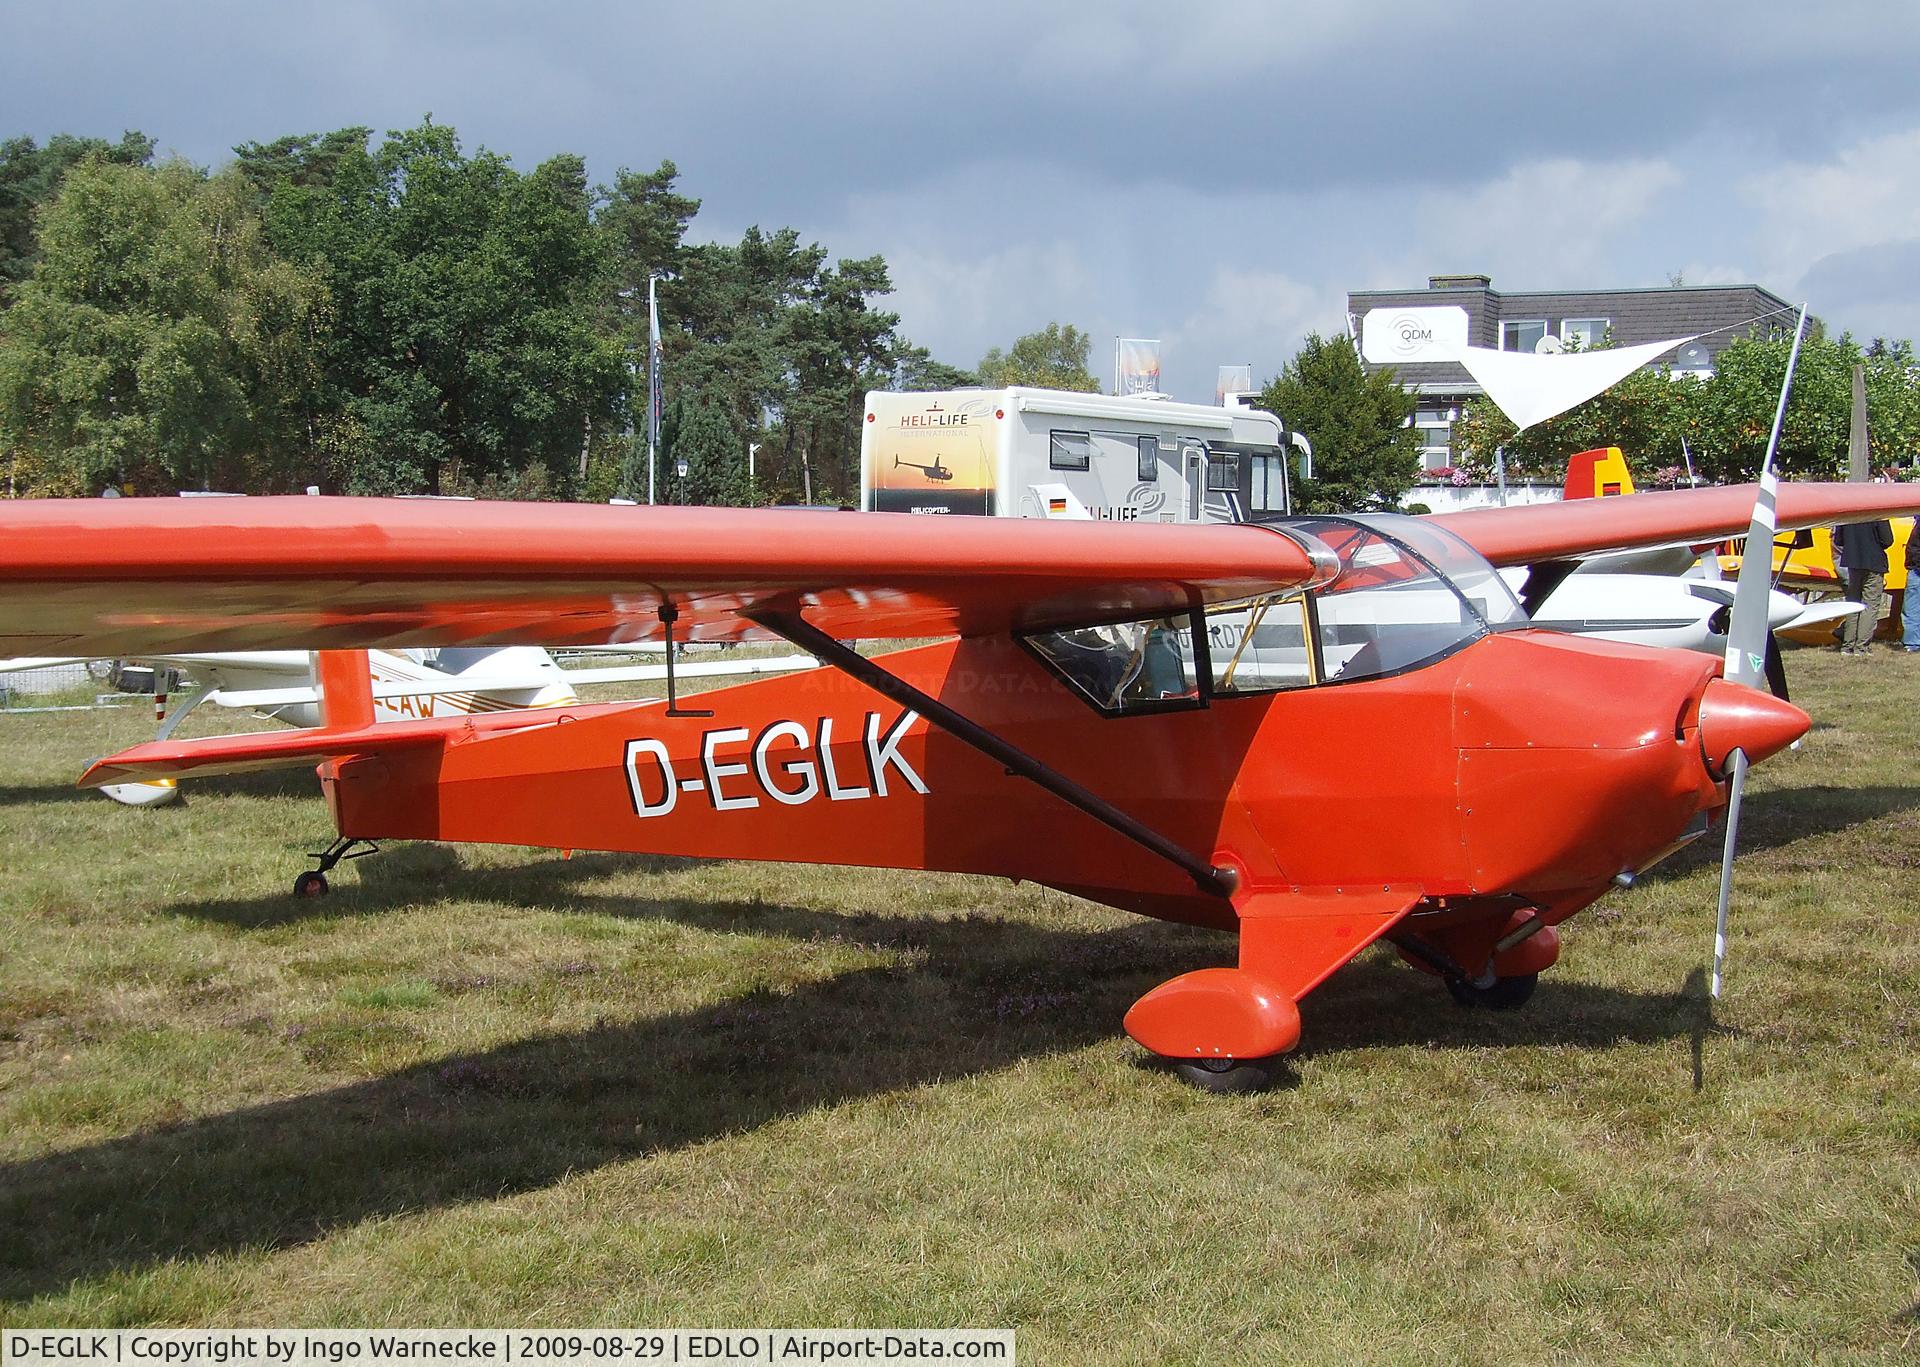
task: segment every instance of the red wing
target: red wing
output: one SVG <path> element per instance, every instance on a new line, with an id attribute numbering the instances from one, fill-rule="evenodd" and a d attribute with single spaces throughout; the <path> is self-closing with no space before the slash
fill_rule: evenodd
<path id="1" fill-rule="evenodd" d="M 1744 485 L 1466 511 L 1435 515 L 1432 520 L 1465 539 L 1496 565 L 1515 565 L 1672 544 L 1709 542 L 1747 534 L 1758 486 Z M 1920 484 L 1782 483 L 1778 490 L 1776 526 L 1783 530 L 1920 513 Z"/>
<path id="2" fill-rule="evenodd" d="M 814 625 L 843 638 L 967 635 L 1170 612 L 1308 581 L 1314 568 L 1305 552 L 1284 536 L 1253 527 L 1033 521 L 872 513 L 279 497 L 275 498 L 58 500 L 0 503 L 0 654 L 126 655 L 143 651 L 469 644 L 633 642 L 660 638 L 659 606 L 669 595 L 680 614 L 679 639 L 726 640 L 760 635 L 743 611 L 803 609 Z"/>

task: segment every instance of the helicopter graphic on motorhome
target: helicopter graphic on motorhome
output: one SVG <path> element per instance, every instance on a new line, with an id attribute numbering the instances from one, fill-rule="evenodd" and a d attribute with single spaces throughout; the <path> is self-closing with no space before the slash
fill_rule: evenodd
<path id="1" fill-rule="evenodd" d="M 931 465 L 904 461 L 897 455 L 894 459 L 894 468 L 912 468 L 922 471 L 928 479 L 942 482 L 951 481 L 954 477 L 954 472 L 943 465 L 940 457 L 937 454 Z"/>

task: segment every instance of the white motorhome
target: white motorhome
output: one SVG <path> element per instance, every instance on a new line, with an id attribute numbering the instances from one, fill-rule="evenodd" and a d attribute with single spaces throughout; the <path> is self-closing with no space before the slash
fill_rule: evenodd
<path id="1" fill-rule="evenodd" d="M 862 511 L 1179 522 L 1228 522 L 1290 510 L 1290 461 L 1298 452 L 1309 475 L 1311 448 L 1272 414 L 1245 406 L 1231 396 L 1227 407 L 1180 403 L 1153 396 L 1113 397 L 1087 393 L 1017 387 L 926 392 L 871 392 L 867 394 L 862 439 Z"/>

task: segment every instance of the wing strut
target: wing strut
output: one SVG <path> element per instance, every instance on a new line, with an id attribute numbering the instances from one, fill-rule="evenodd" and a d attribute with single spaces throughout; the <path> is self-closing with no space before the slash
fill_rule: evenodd
<path id="1" fill-rule="evenodd" d="M 1213 866 L 1034 757 L 885 670 L 795 614 L 748 611 L 745 616 L 895 702 L 907 706 L 949 734 L 1005 766 L 1009 772 L 1030 781 L 1188 874 L 1200 891 L 1228 899 L 1238 883 L 1233 870 Z"/>

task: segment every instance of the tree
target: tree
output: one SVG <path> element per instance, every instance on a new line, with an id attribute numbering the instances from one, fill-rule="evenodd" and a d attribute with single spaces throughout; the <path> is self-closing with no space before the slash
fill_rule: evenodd
<path id="1" fill-rule="evenodd" d="M 973 372 L 961 369 L 933 358 L 927 348 L 903 344 L 899 350 L 899 358 L 886 388 L 904 392 L 942 390 L 980 385 L 979 377 Z"/>
<path id="2" fill-rule="evenodd" d="M 695 399 L 724 409 L 738 453 L 749 440 L 761 445 L 759 495 L 788 499 L 801 495 L 810 469 L 816 501 L 850 498 L 857 486 L 859 430 L 865 390 L 884 387 L 895 373 L 902 350 L 896 315 L 874 309 L 871 299 L 892 290 L 885 264 L 879 256 L 827 265 L 825 249 L 787 228 L 768 233 L 755 226 L 736 245 L 712 244 L 686 249 L 682 274 L 660 295 L 665 341 L 665 383 L 670 403 Z"/>
<path id="3" fill-rule="evenodd" d="M 431 123 L 392 134 L 373 152 L 351 146 L 353 129 L 318 140 L 329 158 L 326 173 L 274 179 L 265 216 L 276 247 L 324 275 L 335 298 L 335 325 L 324 359 L 333 412 L 323 432 L 332 486 L 359 493 L 405 493 L 481 484 L 538 462 L 561 488 L 572 482 L 592 418 L 615 412 L 625 385 L 621 347 L 595 320 L 594 304 L 604 282 L 602 240 L 593 231 L 585 167 L 578 157 L 558 155 L 522 176 L 503 157 L 485 150 L 465 156 L 452 129 Z"/>
<path id="4" fill-rule="evenodd" d="M 1297 481 L 1294 490 L 1294 509 L 1304 512 L 1341 512 L 1395 507 L 1417 478 L 1419 469 L 1418 436 L 1409 424 L 1415 403 L 1388 368 L 1367 373 L 1347 337 L 1324 338 L 1314 332 L 1260 396 L 1258 406 L 1278 414 L 1290 429 L 1303 432 L 1312 444 L 1314 477 Z"/>
<path id="5" fill-rule="evenodd" d="M 208 487 L 259 491 L 297 489 L 307 476 L 307 424 L 328 297 L 320 281 L 275 256 L 265 244 L 245 180 L 231 173 L 211 180 L 183 161 L 150 168 L 95 155 L 71 168 L 42 217 L 39 261 L 0 323 L 0 437 L 15 455 L 15 484 L 35 493 L 97 493 L 109 483 L 147 494 Z"/>
<path id="6" fill-rule="evenodd" d="M 276 187 L 283 183 L 304 189 L 323 189 L 331 185 L 343 159 L 355 153 L 364 153 L 371 129 L 361 125 L 321 134 L 288 135 L 269 143 L 250 142 L 235 146 L 235 169 L 247 178 L 263 201 L 269 199 Z"/>
<path id="7" fill-rule="evenodd" d="M 744 504 L 747 500 L 746 441 L 723 404 L 710 396 L 676 398 L 663 420 L 663 438 L 671 455 L 671 466 L 666 483 L 669 502 L 708 505 Z M 681 461 L 688 466 L 684 477 L 677 473 Z"/>
<path id="8" fill-rule="evenodd" d="M 1492 477 L 1497 452 L 1504 449 L 1508 477 L 1556 480 L 1564 476 L 1567 457 L 1577 451 L 1617 445 L 1627 455 L 1637 483 L 1646 483 L 1653 471 L 1684 464 L 1689 454 L 1698 459 L 1702 437 L 1697 410 L 1699 383 L 1687 377 L 1671 378 L 1665 369 L 1636 371 L 1596 397 L 1521 433 L 1490 398 L 1472 401 L 1454 431 L 1457 463 L 1483 477 Z"/>
<path id="9" fill-rule="evenodd" d="M 151 159 L 155 144 L 153 139 L 129 129 L 114 145 L 100 139 L 55 135 L 41 148 L 28 136 L 0 142 L 0 307 L 5 305 L 17 285 L 30 273 L 37 254 L 35 215 L 57 192 L 65 173 L 90 155 L 120 165 L 146 165 Z"/>
<path id="10" fill-rule="evenodd" d="M 1005 354 L 995 347 L 987 352 L 977 368 L 979 383 L 990 388 L 1019 385 L 1097 393 L 1101 385 L 1088 368 L 1091 338 L 1073 326 L 1050 322 L 1044 330 L 1019 337 Z"/>

